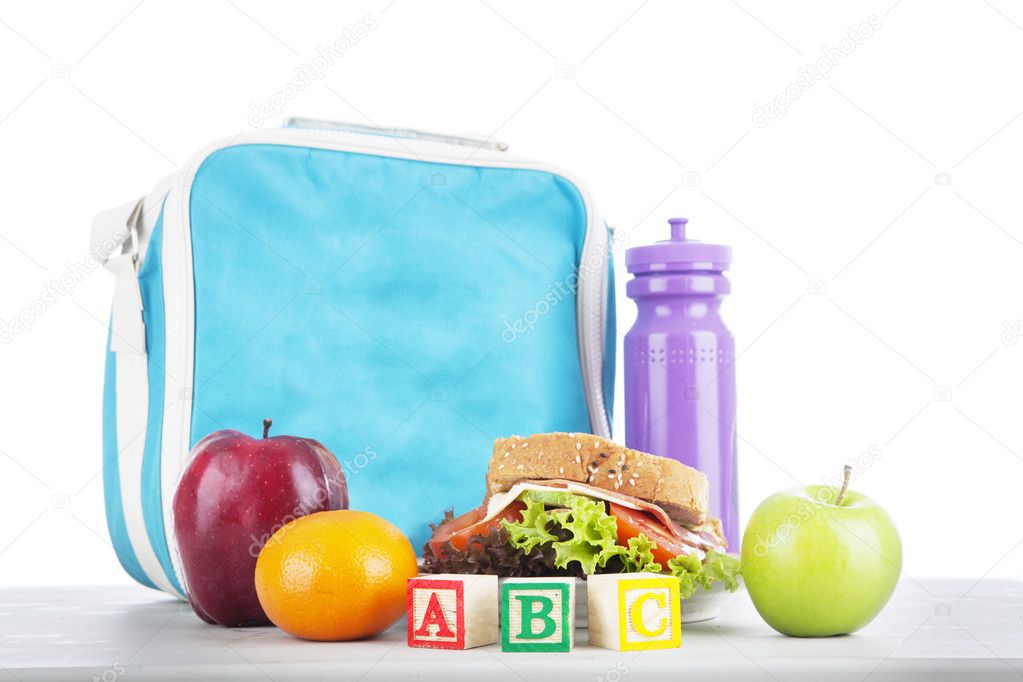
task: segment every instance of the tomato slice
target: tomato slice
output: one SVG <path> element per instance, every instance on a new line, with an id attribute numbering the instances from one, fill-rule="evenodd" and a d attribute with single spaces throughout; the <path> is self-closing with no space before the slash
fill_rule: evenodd
<path id="1" fill-rule="evenodd" d="M 652 516 L 644 512 L 632 509 L 610 502 L 610 514 L 615 517 L 617 526 L 617 538 L 620 545 L 628 547 L 628 540 L 642 534 L 655 543 L 655 547 L 651 550 L 655 561 L 661 564 L 662 568 L 666 568 L 668 561 L 681 554 L 690 554 L 694 548 L 680 539 L 666 528 Z"/>
<path id="2" fill-rule="evenodd" d="M 439 527 L 427 544 L 435 556 L 442 557 L 442 546 L 449 541 L 455 549 L 462 551 L 466 550 L 470 538 L 477 535 L 485 536 L 494 529 L 500 527 L 502 520 L 506 519 L 511 522 L 522 520 L 522 511 L 527 507 L 523 502 L 515 500 L 498 515 L 487 521 L 482 521 L 486 515 L 486 504 L 478 507 L 455 518 Z"/>

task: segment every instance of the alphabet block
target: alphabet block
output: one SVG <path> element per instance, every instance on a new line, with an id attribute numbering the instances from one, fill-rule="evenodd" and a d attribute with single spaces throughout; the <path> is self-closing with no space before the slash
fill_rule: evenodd
<path id="1" fill-rule="evenodd" d="M 409 579 L 407 589 L 407 605 L 408 613 L 407 642 L 409 647 L 444 649 L 465 649 L 496 643 L 498 639 L 498 581 L 496 576 L 437 574 Z"/>
<path id="2" fill-rule="evenodd" d="M 501 582 L 501 633 L 502 652 L 571 652 L 574 643 L 575 611 L 574 605 L 575 578 L 508 578 Z"/>
<path id="3" fill-rule="evenodd" d="M 677 578 L 651 573 L 607 574 L 590 576 L 587 581 L 589 643 L 595 646 L 624 651 L 675 648 L 681 646 L 681 623 L 679 585 Z"/>

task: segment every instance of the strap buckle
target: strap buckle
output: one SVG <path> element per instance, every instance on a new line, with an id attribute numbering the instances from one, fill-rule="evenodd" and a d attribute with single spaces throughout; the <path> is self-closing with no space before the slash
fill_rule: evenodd
<path id="1" fill-rule="evenodd" d="M 93 221 L 91 237 L 91 250 L 107 270 L 116 275 L 112 310 L 109 347 L 111 352 L 146 355 L 145 327 L 143 315 L 143 305 L 138 277 L 140 249 L 140 222 L 143 217 L 144 197 L 135 201 L 101 212 Z"/>

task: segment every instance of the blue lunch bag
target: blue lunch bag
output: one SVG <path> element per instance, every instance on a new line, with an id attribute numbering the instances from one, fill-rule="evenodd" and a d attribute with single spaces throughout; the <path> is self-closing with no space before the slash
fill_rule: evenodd
<path id="1" fill-rule="evenodd" d="M 103 409 L 104 488 L 109 531 L 121 565 L 138 582 L 183 597 L 184 591 L 171 514 L 174 489 L 192 446 L 207 433 L 228 427 L 256 435 L 264 417 L 274 418 L 274 432 L 318 439 L 338 457 L 347 477 L 352 507 L 377 513 L 402 528 L 418 551 L 446 508 L 461 513 L 480 504 L 493 438 L 548 431 L 591 432 L 609 438 L 615 352 L 613 285 L 609 232 L 584 187 L 570 175 L 545 164 L 514 157 L 490 141 L 293 119 L 283 128 L 251 131 L 211 144 L 142 199 L 103 212 L 94 220 L 92 244 L 116 279 L 106 363 Z"/>

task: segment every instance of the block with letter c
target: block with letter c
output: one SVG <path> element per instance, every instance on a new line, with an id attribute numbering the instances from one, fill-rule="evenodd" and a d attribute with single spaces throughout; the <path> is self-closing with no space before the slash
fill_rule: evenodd
<path id="1" fill-rule="evenodd" d="M 595 646 L 624 651 L 675 648 L 681 646 L 681 620 L 678 578 L 651 573 L 630 574 L 606 574 L 590 576 L 587 581 L 589 643 Z"/>

